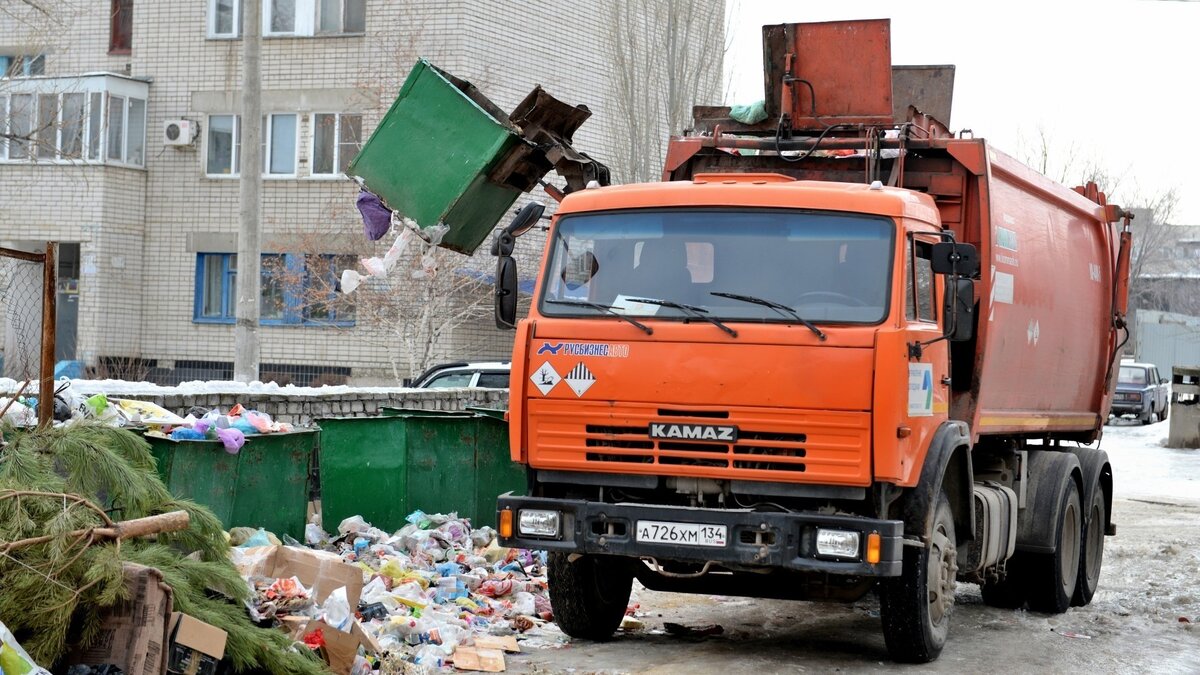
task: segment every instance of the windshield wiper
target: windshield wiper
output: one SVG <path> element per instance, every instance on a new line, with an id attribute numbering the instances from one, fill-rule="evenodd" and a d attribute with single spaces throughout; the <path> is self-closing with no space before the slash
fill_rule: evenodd
<path id="1" fill-rule="evenodd" d="M 737 338 L 737 332 L 716 318 L 708 315 L 708 310 L 691 305 L 665 300 L 641 298 L 630 298 L 629 302 L 635 302 L 668 307 L 678 309 L 690 317 L 704 320 L 716 326 L 731 336 Z"/>
<path id="2" fill-rule="evenodd" d="M 588 301 L 578 300 L 548 300 L 544 301 L 549 304 L 583 307 L 587 307 L 607 312 L 635 326 L 643 331 L 648 335 L 653 335 L 653 329 L 619 312 L 612 306 Z"/>
<path id="3" fill-rule="evenodd" d="M 814 324 L 801 316 L 792 308 L 784 304 L 758 297 L 726 292 L 710 292 L 710 295 L 737 300 L 770 308 L 783 315 L 790 316 L 810 330 L 822 341 L 827 340 L 827 335 Z"/>

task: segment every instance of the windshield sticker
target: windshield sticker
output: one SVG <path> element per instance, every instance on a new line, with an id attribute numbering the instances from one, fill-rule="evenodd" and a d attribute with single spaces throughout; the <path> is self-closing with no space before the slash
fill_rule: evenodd
<path id="1" fill-rule="evenodd" d="M 909 372 L 908 385 L 908 413 L 909 417 L 932 416 L 933 402 L 932 364 L 924 363 L 917 363 L 908 365 Z"/>
<path id="2" fill-rule="evenodd" d="M 570 356 L 591 356 L 613 358 L 627 358 L 629 354 L 629 344 L 593 343 L 561 342 L 555 343 L 545 342 L 537 349 L 537 355 L 548 354 L 556 356 L 560 354 Z"/>
<path id="3" fill-rule="evenodd" d="M 627 315 L 640 316 L 655 316 L 662 306 L 648 303 L 636 302 L 634 297 L 621 294 L 616 297 L 612 304 L 613 309 Z"/>
<path id="4" fill-rule="evenodd" d="M 543 396 L 547 395 L 562 379 L 558 373 L 548 362 L 544 362 L 542 365 L 530 378 L 535 387 L 541 392 Z"/>
<path id="5" fill-rule="evenodd" d="M 575 393 L 580 398 L 596 381 L 594 374 L 586 367 L 584 363 L 580 362 L 567 375 L 565 379 L 568 385 Z"/>

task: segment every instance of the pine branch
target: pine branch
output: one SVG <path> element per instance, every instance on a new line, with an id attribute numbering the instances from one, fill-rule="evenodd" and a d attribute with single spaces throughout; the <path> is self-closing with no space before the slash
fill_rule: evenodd
<path id="1" fill-rule="evenodd" d="M 117 541 L 165 532 L 172 532 L 187 529 L 189 521 L 188 514 L 184 511 L 173 511 L 169 513 L 118 522 L 109 527 L 100 527 L 74 530 L 65 535 L 76 539 L 87 538 L 92 543 L 107 541 Z M 47 534 L 6 543 L 0 542 L 0 555 L 4 555 L 13 550 L 50 542 L 64 535 L 59 534 Z M 69 497 L 65 494 L 52 496 Z"/>

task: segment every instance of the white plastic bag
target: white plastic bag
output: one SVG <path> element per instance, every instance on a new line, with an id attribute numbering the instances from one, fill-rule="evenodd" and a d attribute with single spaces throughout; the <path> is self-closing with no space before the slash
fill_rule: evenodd
<path id="1" fill-rule="evenodd" d="M 346 588 L 342 586 L 330 593 L 322 607 L 323 611 L 321 618 L 327 624 L 344 632 L 349 632 L 352 617 L 351 610 L 348 600 Z"/>
<path id="2" fill-rule="evenodd" d="M 18 675 L 51 675 L 50 671 L 40 667 L 28 654 L 16 640 L 14 636 L 4 624 L 0 621 L 0 673 Z"/>

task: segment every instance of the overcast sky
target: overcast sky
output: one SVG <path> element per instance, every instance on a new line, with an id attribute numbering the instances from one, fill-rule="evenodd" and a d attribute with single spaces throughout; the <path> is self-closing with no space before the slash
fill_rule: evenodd
<path id="1" fill-rule="evenodd" d="M 727 103 L 747 103 L 762 98 L 761 25 L 768 24 L 846 19 L 890 18 L 893 64 L 954 64 L 956 68 L 951 129 L 968 128 L 1009 154 L 1019 155 L 1022 141 L 1028 148 L 1041 127 L 1052 140 L 1052 150 L 1065 158 L 1073 144 L 1081 157 L 1093 157 L 1124 178 L 1116 197 L 1127 202 L 1136 194 L 1151 195 L 1175 186 L 1182 197 L 1174 223 L 1200 226 L 1200 1 L 1120 0 L 1063 0 L 983 2 L 844 0 L 840 2 L 730 0 Z"/>

